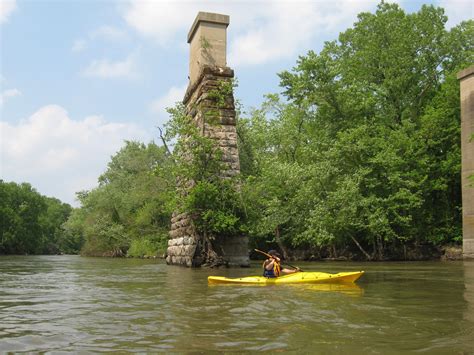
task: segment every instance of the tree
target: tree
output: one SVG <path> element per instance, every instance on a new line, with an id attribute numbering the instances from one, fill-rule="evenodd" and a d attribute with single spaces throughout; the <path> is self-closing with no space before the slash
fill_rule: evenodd
<path id="1" fill-rule="evenodd" d="M 86 255 L 99 255 L 122 256 L 128 254 L 134 256 L 151 256 L 164 251 L 173 203 L 172 185 L 171 176 L 168 172 L 170 161 L 165 149 L 152 143 L 146 145 L 142 143 L 127 141 L 122 149 L 113 156 L 105 173 L 99 177 L 99 186 L 91 191 L 77 193 L 82 207 L 74 211 L 65 226 L 68 233 L 76 239 L 84 238 L 85 242 L 81 252 Z M 154 173 L 160 167 L 160 176 Z"/>
<path id="2" fill-rule="evenodd" d="M 68 217 L 72 209 L 70 205 L 63 203 L 57 199 L 43 196 L 36 191 L 30 184 L 26 183 L 19 184 L 12 182 L 7 183 L 0 179 L 0 230 L 1 234 L 0 245 L 0 254 L 52 254 L 59 253 L 64 251 L 60 240 L 66 243 L 67 239 L 62 229 L 62 225 Z"/>
<path id="3" fill-rule="evenodd" d="M 39 217 L 39 222 L 43 231 L 42 253 L 47 254 L 67 253 L 78 254 L 79 241 L 74 242 L 67 237 L 63 228 L 63 224 L 67 220 L 73 209 L 69 204 L 63 203 L 58 199 L 55 198 L 45 197 L 44 200 L 46 204 L 46 212 Z"/>
<path id="4" fill-rule="evenodd" d="M 396 5 L 381 2 L 375 13 L 361 13 L 353 27 L 340 34 L 338 41 L 327 42 L 319 54 L 312 51 L 300 57 L 294 69 L 280 73 L 281 83 L 288 103 L 284 103 L 274 94 L 248 120 L 241 120 L 239 132 L 243 160 L 250 158 L 254 161 L 248 164 L 246 189 L 253 222 L 251 228 L 255 236 L 267 240 L 280 241 L 285 246 L 302 247 L 335 256 L 339 253 L 355 252 L 367 259 L 383 259 L 388 255 L 394 257 L 408 257 L 407 248 L 416 250 L 427 244 L 438 245 L 459 240 L 460 217 L 459 170 L 459 97 L 453 73 L 473 61 L 474 49 L 474 21 L 467 21 L 449 31 L 445 29 L 446 16 L 441 8 L 424 5 L 418 13 L 407 14 Z"/>

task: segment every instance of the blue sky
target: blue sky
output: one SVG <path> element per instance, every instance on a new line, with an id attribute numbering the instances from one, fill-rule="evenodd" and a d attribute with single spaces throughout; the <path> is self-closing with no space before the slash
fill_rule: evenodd
<path id="1" fill-rule="evenodd" d="M 378 2 L 369 0 L 261 1 L 151 1 L 141 0 L 113 1 L 75 0 L 71 1 L 13 0 L 0 0 L 0 80 L 1 178 L 6 181 L 29 182 L 42 194 L 56 197 L 77 207 L 75 192 L 93 188 L 110 158 L 123 144 L 123 140 L 158 141 L 156 127 L 167 121 L 166 107 L 181 99 L 187 85 L 188 55 L 187 33 L 198 11 L 216 12 L 230 15 L 228 34 L 228 65 L 234 69 L 239 82 L 236 96 L 243 104 L 245 109 L 259 105 L 266 93 L 279 92 L 277 72 L 294 67 L 297 57 L 311 49 L 319 51 L 326 40 L 336 39 L 339 32 L 351 26 L 360 11 L 374 11 Z M 408 12 L 417 11 L 423 3 L 444 7 L 449 18 L 448 27 L 474 17 L 472 0 L 445 0 L 419 1 L 399 0 L 398 4 Z"/>

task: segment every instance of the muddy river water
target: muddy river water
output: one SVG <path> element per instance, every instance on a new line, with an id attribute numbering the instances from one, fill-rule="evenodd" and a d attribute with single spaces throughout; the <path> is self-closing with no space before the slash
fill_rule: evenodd
<path id="1" fill-rule="evenodd" d="M 396 353 L 405 352 L 438 353 L 474 353 L 474 262 L 435 262 L 373 263 L 317 262 L 296 264 L 306 270 L 330 272 L 365 270 L 363 277 L 354 285 L 299 285 L 261 286 L 207 285 L 207 275 L 222 275 L 232 277 L 261 274 L 261 264 L 256 262 L 249 269 L 190 269 L 167 265 L 161 260 L 90 258 L 75 256 L 2 256 L 0 260 L 0 352 L 99 352 L 103 351 L 189 353 L 240 353 L 260 351 L 300 353 Z"/>

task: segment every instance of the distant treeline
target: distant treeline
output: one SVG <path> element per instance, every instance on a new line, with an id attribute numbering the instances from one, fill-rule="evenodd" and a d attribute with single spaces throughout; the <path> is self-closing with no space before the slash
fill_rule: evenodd
<path id="1" fill-rule="evenodd" d="M 61 253 L 78 254 L 83 242 L 80 235 L 69 235 L 61 228 L 68 218 L 72 210 L 71 206 L 57 199 L 44 196 L 39 193 L 27 183 L 18 184 L 13 182 L 5 182 L 0 179 L 0 254 L 57 254 Z"/>
<path id="2" fill-rule="evenodd" d="M 283 94 L 270 94 L 260 107 L 239 115 L 238 128 L 241 174 L 230 184 L 219 179 L 218 149 L 205 137 L 200 138 L 180 105 L 170 110 L 171 118 L 162 141 L 174 144 L 174 149 L 152 143 L 128 142 L 112 159 L 94 190 L 77 193 L 82 206 L 74 210 L 62 228 L 66 241 L 84 241 L 81 250 L 85 255 L 115 255 L 148 256 L 165 253 L 172 210 L 196 215 L 197 228 L 212 241 L 213 235 L 249 235 L 251 247 L 278 247 L 284 254 L 306 258 L 343 257 L 371 260 L 428 258 L 443 246 L 461 243 L 460 130 L 459 84 L 455 76 L 456 72 L 474 63 L 474 21 L 470 20 L 448 30 L 443 9 L 424 5 L 418 12 L 407 14 L 395 4 L 380 3 L 375 13 L 361 13 L 353 26 L 340 34 L 337 40 L 327 42 L 319 53 L 311 51 L 298 59 L 294 68 L 279 74 Z M 5 249 L 5 241 L 21 235 L 17 233 L 2 239 L 3 253 L 17 249 Z M 18 203 L 11 208 L 12 214 L 22 211 Z M 31 230 L 26 235 L 45 235 Z"/>
<path id="3" fill-rule="evenodd" d="M 84 238 L 85 242 L 82 248 L 82 255 L 99 256 L 135 256 L 140 257 L 162 255 L 165 250 L 174 198 L 174 187 L 175 181 L 171 181 L 171 171 L 166 168 L 171 162 L 163 147 L 158 147 L 154 142 L 147 145 L 136 142 L 126 142 L 125 146 L 112 158 L 105 173 L 99 177 L 99 186 L 93 190 L 77 193 L 82 208 L 75 209 L 64 227 L 67 233 Z M 159 169 L 164 175 L 158 174 Z"/>

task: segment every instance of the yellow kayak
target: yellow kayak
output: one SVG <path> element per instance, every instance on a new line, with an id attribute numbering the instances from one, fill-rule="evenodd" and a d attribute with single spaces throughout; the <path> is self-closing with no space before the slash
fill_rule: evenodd
<path id="1" fill-rule="evenodd" d="M 208 276 L 208 283 L 213 284 L 254 284 L 263 285 L 286 284 L 313 283 L 353 283 L 363 275 L 364 271 L 358 271 L 356 272 L 342 272 L 335 274 L 320 272 L 299 272 L 285 275 L 275 278 L 268 278 L 261 276 L 253 276 L 237 278 L 230 278 L 218 276 Z"/>

